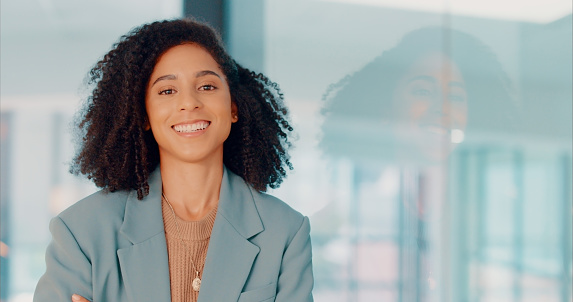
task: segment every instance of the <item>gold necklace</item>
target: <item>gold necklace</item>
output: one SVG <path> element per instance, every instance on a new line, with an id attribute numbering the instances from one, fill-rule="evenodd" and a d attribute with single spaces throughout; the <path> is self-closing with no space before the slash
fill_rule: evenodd
<path id="1" fill-rule="evenodd" d="M 192 287 L 194 291 L 199 292 L 201 284 L 201 280 L 199 277 L 199 272 L 196 267 L 192 258 L 191 256 L 191 261 L 193 268 L 195 271 L 196 275 L 192 282 Z M 162 191 L 162 196 L 163 198 L 169 206 L 172 212 L 175 222 L 176 227 L 180 237 L 183 238 L 183 237 L 181 233 L 177 219 L 177 217 L 172 206 L 163 192 Z M 188 247 L 186 243 L 182 238 L 181 240 L 188 249 Z"/>

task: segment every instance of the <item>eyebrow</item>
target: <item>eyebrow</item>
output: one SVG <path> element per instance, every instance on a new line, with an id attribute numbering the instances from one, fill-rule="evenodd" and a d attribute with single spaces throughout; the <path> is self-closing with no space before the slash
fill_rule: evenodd
<path id="1" fill-rule="evenodd" d="M 196 78 L 205 76 L 209 75 L 213 75 L 221 79 L 221 76 L 215 72 L 210 70 L 204 70 L 196 73 L 195 76 Z"/>
<path id="2" fill-rule="evenodd" d="M 155 80 L 151 86 L 152 87 L 158 82 L 164 80 L 176 80 L 177 78 L 177 76 L 170 74 L 168 75 L 164 75 L 159 77 Z"/>
<path id="3" fill-rule="evenodd" d="M 410 83 L 418 80 L 422 80 L 434 83 L 436 82 L 436 79 L 434 77 L 423 75 L 419 75 L 421 76 L 412 77 L 414 78 L 409 79 L 407 83 Z"/>
<path id="4" fill-rule="evenodd" d="M 197 78 L 209 75 L 213 75 L 221 79 L 221 76 L 216 73 L 216 72 L 209 70 L 203 70 L 196 73 L 195 76 Z M 158 82 L 164 80 L 176 80 L 177 78 L 177 76 L 172 74 L 167 74 L 169 75 L 164 75 L 159 77 L 155 80 L 151 86 L 155 85 Z"/>

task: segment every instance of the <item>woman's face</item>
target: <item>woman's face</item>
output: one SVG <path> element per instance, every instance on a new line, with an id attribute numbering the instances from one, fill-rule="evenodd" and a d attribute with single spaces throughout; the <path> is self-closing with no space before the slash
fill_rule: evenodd
<path id="1" fill-rule="evenodd" d="M 397 134 L 406 141 L 406 146 L 413 146 L 417 153 L 430 159 L 443 159 L 448 156 L 454 146 L 462 141 L 467 122 L 467 96 L 464 79 L 456 64 L 443 54 L 437 53 L 423 56 L 414 62 L 399 81 L 394 93 L 393 101 L 394 111 L 397 115 Z"/>
<path id="2" fill-rule="evenodd" d="M 229 135 L 232 123 L 236 121 L 236 106 L 232 103 L 229 87 L 224 74 L 218 64 L 206 50 L 195 44 L 183 44 L 171 48 L 161 55 L 154 68 L 147 87 L 145 102 L 149 126 L 159 147 L 160 161 L 170 161 L 196 163 L 218 157 L 222 159 L 223 149 L 223 144 Z"/>

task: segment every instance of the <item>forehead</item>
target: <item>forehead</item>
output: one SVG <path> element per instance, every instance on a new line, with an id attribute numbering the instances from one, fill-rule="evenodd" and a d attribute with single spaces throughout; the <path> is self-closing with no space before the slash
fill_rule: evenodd
<path id="1" fill-rule="evenodd" d="M 159 57 L 154 68 L 153 74 L 160 72 L 177 71 L 190 70 L 194 71 L 201 70 L 216 70 L 221 71 L 219 65 L 207 50 L 197 44 L 185 43 L 187 44 L 178 45 L 170 48 Z"/>
<path id="2" fill-rule="evenodd" d="M 431 53 L 422 56 L 413 62 L 411 66 L 407 70 L 405 76 L 406 78 L 410 78 L 418 76 L 429 76 L 438 79 L 438 80 L 449 81 L 463 82 L 463 78 L 458 66 L 447 56 L 441 53 Z"/>

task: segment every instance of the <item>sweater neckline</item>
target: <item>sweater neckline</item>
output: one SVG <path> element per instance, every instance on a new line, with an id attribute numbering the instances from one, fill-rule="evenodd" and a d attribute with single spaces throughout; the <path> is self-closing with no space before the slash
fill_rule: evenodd
<path id="1" fill-rule="evenodd" d="M 194 240 L 192 241 L 209 239 L 216 216 L 217 210 L 217 206 L 210 210 L 208 214 L 196 221 L 187 221 L 174 214 L 169 206 L 165 201 L 162 201 L 162 212 L 164 223 L 165 232 L 167 236 L 178 238 L 184 240 Z"/>

